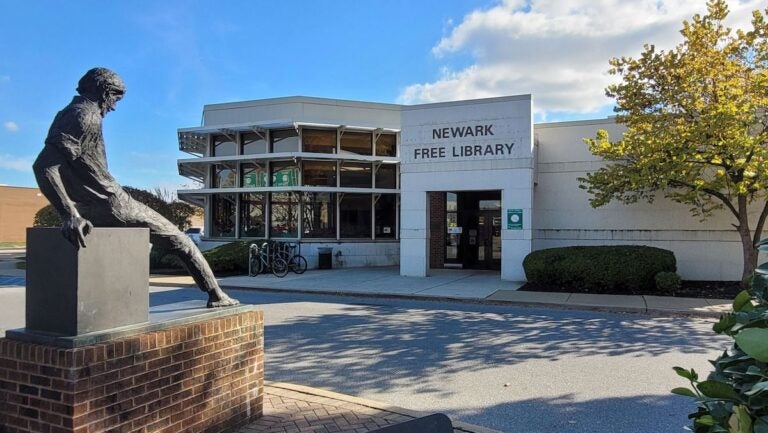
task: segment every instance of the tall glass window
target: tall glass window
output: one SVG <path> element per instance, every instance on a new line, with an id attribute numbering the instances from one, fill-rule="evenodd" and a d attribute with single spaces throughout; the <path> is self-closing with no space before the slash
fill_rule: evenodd
<path id="1" fill-rule="evenodd" d="M 348 132 L 346 131 L 342 133 L 340 141 L 341 153 L 348 153 L 360 155 L 372 155 L 372 134 L 369 132 Z"/>
<path id="2" fill-rule="evenodd" d="M 342 162 L 340 170 L 340 187 L 367 188 L 372 188 L 372 167 L 371 163 L 346 162 Z"/>
<path id="3" fill-rule="evenodd" d="M 299 144 L 298 135 L 295 129 L 287 129 L 283 130 L 275 130 L 271 131 L 270 137 L 272 152 L 276 153 L 281 152 L 295 152 L 299 151 Z"/>
<path id="4" fill-rule="evenodd" d="M 213 137 L 213 152 L 212 156 L 231 156 L 236 155 L 237 150 L 236 149 L 237 143 L 230 138 L 224 135 L 218 135 Z"/>
<path id="5" fill-rule="evenodd" d="M 304 193 L 302 201 L 302 211 L 303 219 L 302 223 L 303 237 L 310 238 L 336 238 L 336 195 L 332 193 Z"/>
<path id="6" fill-rule="evenodd" d="M 237 186 L 236 177 L 236 166 L 233 164 L 213 164 L 213 171 L 214 175 L 213 182 L 213 188 L 232 188 Z"/>
<path id="7" fill-rule="evenodd" d="M 241 166 L 241 187 L 268 187 L 267 178 L 268 180 L 266 164 L 244 163 Z"/>
<path id="8" fill-rule="evenodd" d="M 211 237 L 235 237 L 236 213 L 236 200 L 234 194 L 214 194 L 212 197 L 212 206 Z"/>
<path id="9" fill-rule="evenodd" d="M 290 192 L 271 193 L 270 214 L 270 236 L 274 238 L 296 238 L 298 234 L 298 225 L 299 211 L 298 194 Z"/>
<path id="10" fill-rule="evenodd" d="M 385 189 L 397 189 L 397 168 L 396 164 L 382 164 L 377 168 L 376 174 L 375 187 Z"/>
<path id="11" fill-rule="evenodd" d="M 381 194 L 375 204 L 375 228 L 375 237 L 378 239 L 394 239 L 396 235 L 397 196 L 396 194 Z"/>
<path id="12" fill-rule="evenodd" d="M 325 153 L 336 154 L 336 137 L 337 135 L 335 130 L 302 129 L 302 142 L 303 152 Z"/>
<path id="13" fill-rule="evenodd" d="M 372 194 L 350 194 L 348 193 L 343 195 L 339 202 L 340 230 L 340 236 L 343 238 L 371 238 L 371 230 Z"/>
<path id="14" fill-rule="evenodd" d="M 271 186 L 277 187 L 294 186 L 299 185 L 299 167 L 294 161 L 276 161 L 271 163 Z"/>
<path id="15" fill-rule="evenodd" d="M 240 237 L 257 237 L 261 238 L 265 237 L 265 216 L 264 212 L 265 206 L 265 198 L 266 194 L 262 193 L 249 193 L 240 195 Z"/>
<path id="16" fill-rule="evenodd" d="M 302 184 L 306 186 L 321 186 L 336 187 L 337 185 L 336 178 L 337 180 L 336 161 L 308 161 L 306 160 L 302 162 Z"/>
<path id="17" fill-rule="evenodd" d="M 396 144 L 396 134 L 381 134 L 376 141 L 376 156 L 390 156 L 394 157 L 397 153 Z"/>
<path id="18" fill-rule="evenodd" d="M 267 148 L 268 146 L 263 134 L 253 133 L 244 133 L 241 135 L 242 145 L 242 154 L 263 154 L 267 153 L 268 149 Z"/>

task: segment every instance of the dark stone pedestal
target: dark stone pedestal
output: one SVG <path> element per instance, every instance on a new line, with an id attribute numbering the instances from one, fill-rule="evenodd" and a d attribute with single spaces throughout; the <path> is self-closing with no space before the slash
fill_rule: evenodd
<path id="1" fill-rule="evenodd" d="M 35 333 L 28 333 L 26 342 L 11 338 L 0 339 L 0 433 L 42 432 L 71 433 L 106 432 L 224 432 L 256 420 L 263 414 L 263 314 L 250 305 L 214 310 L 206 310 L 204 300 L 153 307 L 149 326 L 134 329 L 116 339 L 104 340 L 117 334 L 107 332 L 91 334 L 90 339 L 101 343 L 65 348 L 34 342 Z M 24 331 L 16 331 L 15 336 L 23 335 Z M 73 338 L 59 337 L 65 342 Z"/>
<path id="2" fill-rule="evenodd" d="M 148 322 L 149 230 L 145 228 L 95 228 L 86 238 L 86 247 L 77 249 L 65 239 L 58 228 L 28 228 L 27 236 L 26 327 L 27 331 L 44 333 L 61 336 L 72 336 L 125 326 L 141 324 Z"/>

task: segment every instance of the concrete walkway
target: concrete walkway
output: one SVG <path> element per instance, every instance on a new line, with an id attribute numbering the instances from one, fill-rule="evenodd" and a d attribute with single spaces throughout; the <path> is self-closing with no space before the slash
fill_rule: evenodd
<path id="1" fill-rule="evenodd" d="M 626 312 L 661 314 L 682 314 L 694 316 L 714 317 L 731 310 L 731 300 L 630 295 L 599 295 L 576 293 L 525 292 L 516 290 L 524 283 L 501 280 L 498 272 L 469 270 L 432 270 L 432 275 L 427 277 L 401 277 L 397 267 L 352 268 L 327 270 L 309 270 L 301 275 L 290 273 L 282 279 L 269 274 L 262 274 L 255 277 L 241 276 L 219 278 L 222 287 L 234 289 L 255 289 L 356 296 L 401 297 L 412 299 L 431 299 L 502 304 L 530 305 L 578 309 L 591 309 Z M 151 285 L 173 286 L 194 284 L 190 277 L 152 276 Z"/>
<path id="2" fill-rule="evenodd" d="M 262 418 L 233 432 L 236 433 L 299 433 L 303 432 L 324 433 L 360 433 L 372 431 L 386 426 L 403 422 L 430 414 L 417 412 L 383 403 L 304 386 L 282 383 L 265 382 L 264 397 L 264 413 Z M 500 433 L 494 430 L 459 422 L 453 422 L 455 433 Z"/>

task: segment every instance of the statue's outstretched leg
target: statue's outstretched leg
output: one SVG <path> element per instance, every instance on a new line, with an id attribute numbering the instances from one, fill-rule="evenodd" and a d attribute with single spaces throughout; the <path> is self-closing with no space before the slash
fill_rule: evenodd
<path id="1" fill-rule="evenodd" d="M 209 298 L 207 304 L 208 308 L 212 308 L 230 306 L 239 304 L 239 301 L 230 297 L 221 290 L 211 270 L 209 265 L 196 245 L 185 234 L 171 235 L 155 234 L 151 233 L 150 238 L 152 243 L 167 249 L 169 254 L 174 255 L 179 258 L 200 289 L 207 293 Z"/>
<path id="2" fill-rule="evenodd" d="M 133 199 L 121 189 L 112 200 L 107 218 L 116 219 L 127 226 L 149 227 L 150 231 L 150 241 L 175 256 L 179 258 L 200 289 L 208 294 L 207 307 L 213 308 L 230 306 L 240 304 L 237 300 L 230 297 L 222 291 L 217 282 L 209 265 L 198 248 L 187 235 L 183 233 L 172 223 L 151 208 Z"/>

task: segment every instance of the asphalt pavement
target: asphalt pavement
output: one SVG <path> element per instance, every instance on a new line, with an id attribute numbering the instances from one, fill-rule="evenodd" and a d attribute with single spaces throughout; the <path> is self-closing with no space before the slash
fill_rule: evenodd
<path id="1" fill-rule="evenodd" d="M 340 293 L 329 286 L 319 294 L 301 290 L 281 290 L 228 289 L 241 302 L 260 305 L 265 312 L 266 380 L 311 386 L 423 412 L 443 412 L 457 420 L 506 432 L 679 433 L 688 422 L 686 415 L 695 407 L 689 399 L 670 394 L 669 389 L 686 384 L 672 370 L 673 365 L 693 368 L 705 374 L 712 369 L 706 360 L 716 358 L 730 342 L 710 331 L 714 318 L 647 313 L 648 309 L 619 313 L 592 310 L 593 306 L 554 309 L 541 304 L 499 302 L 439 295 L 416 296 L 408 293 L 393 297 L 371 292 L 362 297 L 349 290 L 340 297 L 322 292 Z M 0 330 L 23 326 L 24 288 L 19 286 L 0 286 Z M 150 304 L 154 307 L 206 297 L 198 289 L 177 285 L 169 287 L 151 287 Z M 382 288 L 393 283 L 385 274 L 380 282 Z M 450 285 L 449 277 L 443 277 L 443 289 Z M 167 278 L 159 284 L 172 284 Z"/>

